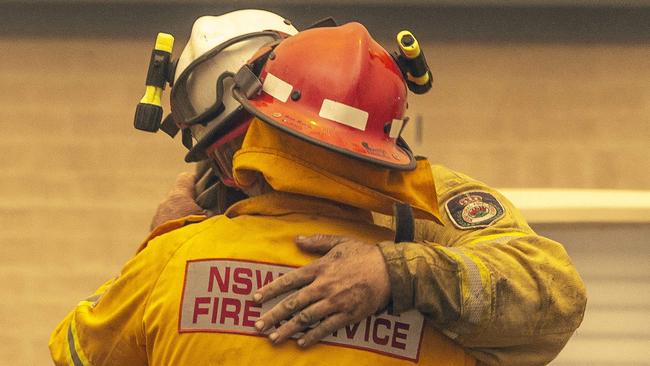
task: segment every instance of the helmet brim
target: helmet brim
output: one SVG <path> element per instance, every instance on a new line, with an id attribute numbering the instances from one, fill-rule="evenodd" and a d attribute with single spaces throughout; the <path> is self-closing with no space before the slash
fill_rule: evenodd
<path id="1" fill-rule="evenodd" d="M 298 104 L 290 106 L 264 93 L 259 94 L 253 99 L 247 99 L 236 86 L 233 90 L 234 96 L 246 110 L 265 122 L 299 138 L 350 157 L 391 169 L 402 170 L 414 170 L 416 166 L 416 161 L 410 149 L 401 137 L 395 140 L 386 137 L 377 137 L 369 136 L 363 131 L 322 117 L 306 110 L 301 109 Z M 344 140 L 341 136 L 345 136 Z"/>

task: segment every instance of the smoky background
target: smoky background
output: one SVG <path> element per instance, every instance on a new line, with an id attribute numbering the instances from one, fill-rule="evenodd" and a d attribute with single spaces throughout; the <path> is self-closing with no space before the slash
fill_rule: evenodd
<path id="1" fill-rule="evenodd" d="M 538 232 L 564 243 L 588 286 L 589 301 L 584 324 L 552 365 L 649 365 L 650 276 L 648 272 L 650 225 L 650 1 L 479 0 L 245 1 L 133 1 L 0 0 L 0 147 L 0 219 L 4 225 L 0 235 L 0 360 L 9 365 L 40 365 L 49 363 L 47 336 L 71 308 L 121 268 L 147 234 L 152 215 L 180 171 L 193 169 L 182 161 L 185 151 L 178 137 L 174 140 L 163 134 L 147 134 L 133 129 L 133 112 L 143 92 L 147 65 L 156 34 L 162 31 L 176 35 L 174 56 L 178 58 L 196 17 L 252 7 L 274 11 L 292 20 L 299 30 L 329 15 L 341 23 L 358 20 L 389 50 L 396 49 L 394 37 L 402 29 L 410 29 L 420 41 L 434 76 L 433 89 L 423 96 L 409 95 L 409 123 L 403 134 L 417 153 L 511 193 Z M 530 200 L 549 197 L 544 206 Z"/>

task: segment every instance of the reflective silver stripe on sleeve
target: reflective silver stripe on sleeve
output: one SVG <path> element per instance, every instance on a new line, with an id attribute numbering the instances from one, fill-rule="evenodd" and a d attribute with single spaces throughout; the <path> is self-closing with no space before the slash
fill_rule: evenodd
<path id="1" fill-rule="evenodd" d="M 451 330 L 443 329 L 440 331 L 448 337 L 455 340 L 459 335 Z"/>
<path id="2" fill-rule="evenodd" d="M 519 235 L 515 236 L 504 236 L 496 237 L 491 239 L 483 240 L 476 241 L 475 243 L 484 243 L 491 242 L 502 243 L 506 243 L 513 239 L 522 237 L 524 235 Z"/>
<path id="3" fill-rule="evenodd" d="M 75 344 L 74 336 L 72 330 L 72 324 L 70 324 L 68 328 L 67 337 L 71 358 L 74 365 L 75 366 L 84 366 L 83 362 L 80 359 L 76 349 Z"/>
<path id="4" fill-rule="evenodd" d="M 469 291 L 469 298 L 464 305 L 464 315 L 466 315 L 468 322 L 472 324 L 479 324 L 484 309 L 487 304 L 482 300 L 483 286 L 480 271 L 476 263 L 472 260 L 458 248 L 447 248 L 450 250 L 459 255 L 462 259 L 467 272 L 467 284 Z"/>

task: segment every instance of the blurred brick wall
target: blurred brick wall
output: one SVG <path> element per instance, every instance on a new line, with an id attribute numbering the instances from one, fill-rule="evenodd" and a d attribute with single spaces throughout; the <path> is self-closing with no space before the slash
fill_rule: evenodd
<path id="1" fill-rule="evenodd" d="M 0 364 L 41 365 L 48 364 L 47 338 L 59 320 L 82 298 L 104 281 L 115 274 L 145 236 L 155 205 L 169 188 L 176 173 L 187 168 L 182 160 L 182 148 L 160 135 L 150 136 L 136 132 L 132 126 L 133 108 L 142 95 L 149 43 L 122 41 L 48 41 L 1 39 L 0 45 L 3 55 L 0 59 L 0 117 L 2 160 L 0 167 L 0 216 L 3 226 L 0 236 L 0 272 L 2 296 L 0 300 Z"/>
<path id="2" fill-rule="evenodd" d="M 172 142 L 165 134 L 149 135 L 132 130 L 132 110 L 141 96 L 151 42 L 103 39 L 75 40 L 0 38 L 0 86 L 0 145 L 3 149 L 0 167 L 0 219 L 4 223 L 0 236 L 0 289 L 4 295 L 0 300 L 0 359 L 4 365 L 48 365 L 47 337 L 65 313 L 106 279 L 115 274 L 144 237 L 157 202 L 161 200 L 179 170 L 188 168 L 182 162 L 183 150 L 178 140 Z M 650 111 L 650 45 L 613 46 L 527 45 L 522 44 L 484 45 L 440 43 L 426 45 L 437 85 L 430 95 L 411 99 L 411 116 L 423 115 L 423 142 L 415 148 L 431 156 L 432 161 L 441 162 L 497 186 L 552 186 L 650 189 L 649 131 Z M 406 134 L 414 139 L 415 122 Z"/>
<path id="3" fill-rule="evenodd" d="M 528 187 L 650 189 L 650 46 L 570 44 L 559 45 L 511 44 L 490 45 L 468 44 L 430 44 L 426 50 L 435 78 L 434 89 L 428 94 L 411 98 L 411 116 L 422 115 L 422 144 L 414 143 L 415 149 L 432 160 L 466 172 L 493 185 L 503 187 Z M 408 141 L 415 141 L 416 126 L 411 125 L 407 131 Z"/>

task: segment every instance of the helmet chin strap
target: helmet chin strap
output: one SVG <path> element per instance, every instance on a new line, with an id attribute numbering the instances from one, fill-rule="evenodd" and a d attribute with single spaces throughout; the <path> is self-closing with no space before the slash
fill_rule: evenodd
<path id="1" fill-rule="evenodd" d="M 222 183 L 215 172 L 218 171 L 211 159 L 207 159 L 198 163 L 196 172 L 197 178 L 195 185 L 195 200 L 197 204 L 207 212 L 208 216 L 221 215 L 233 204 L 248 197 L 244 192 L 236 188 L 230 187 Z"/>
<path id="2" fill-rule="evenodd" d="M 395 234 L 394 241 L 395 243 L 406 242 L 410 242 L 414 241 L 415 231 L 415 225 L 413 209 L 409 204 L 403 203 L 395 203 L 393 208 L 394 212 L 393 215 L 395 218 Z"/>

